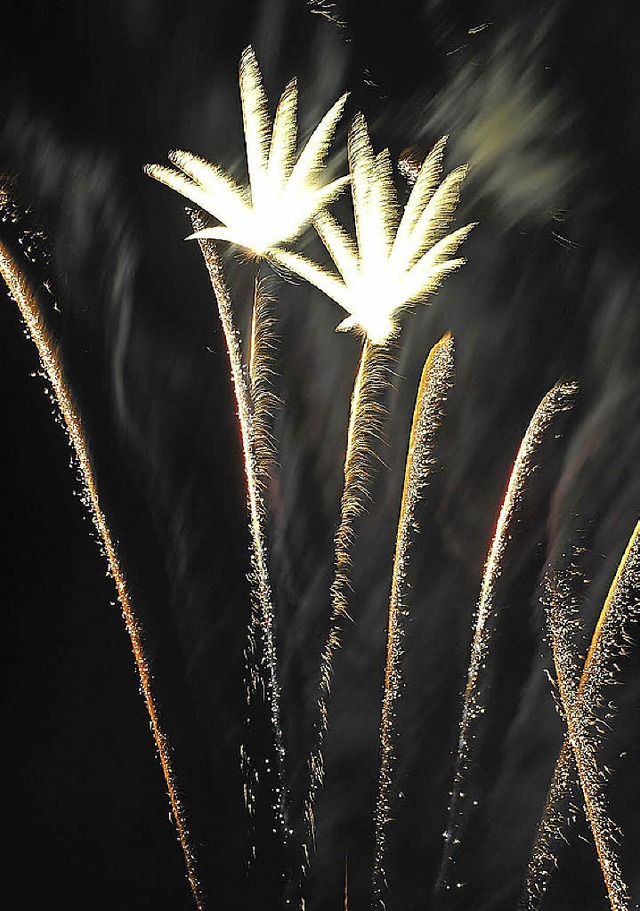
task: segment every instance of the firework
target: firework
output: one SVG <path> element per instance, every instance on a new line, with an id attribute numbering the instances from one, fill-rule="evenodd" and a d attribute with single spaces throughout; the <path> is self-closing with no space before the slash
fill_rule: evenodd
<path id="1" fill-rule="evenodd" d="M 286 88 L 279 102 L 272 131 L 269 124 L 268 103 L 259 68 L 252 47 L 247 47 L 242 55 L 239 74 L 249 181 L 249 187 L 241 187 L 219 167 L 187 152 L 177 151 L 170 154 L 170 160 L 181 170 L 177 171 L 160 165 L 147 165 L 146 173 L 180 193 L 222 223 L 219 227 L 208 227 L 204 221 L 191 237 L 223 240 L 239 245 L 256 257 L 270 257 L 277 245 L 294 241 L 322 207 L 336 198 L 350 178 L 343 177 L 324 185 L 319 183 L 327 153 L 348 96 L 344 94 L 321 120 L 296 161 L 297 131 L 297 84 L 293 79 Z"/>
<path id="2" fill-rule="evenodd" d="M 616 680 L 613 670 L 615 659 L 622 650 L 625 636 L 625 626 L 633 610 L 630 590 L 638 584 L 640 565 L 640 521 L 634 529 L 610 587 L 593 634 L 578 686 L 574 711 L 585 719 L 593 737 L 593 720 L 601 707 L 604 689 Z M 562 811 L 577 772 L 571 741 L 567 734 L 558 756 L 544 810 L 532 852 L 520 907 L 529 911 L 537 909 L 545 893 L 548 881 L 557 862 L 555 857 L 559 840 L 565 839 L 571 821 Z"/>
<path id="3" fill-rule="evenodd" d="M 476 615 L 469 668 L 463 703 L 454 780 L 451 792 L 443 857 L 436 885 L 436 893 L 442 893 L 451 887 L 448 881 L 451 866 L 455 863 L 456 848 L 460 843 L 466 808 L 465 793 L 470 771 L 478 751 L 479 723 L 485 711 L 485 671 L 489 658 L 492 630 L 490 621 L 496 610 L 496 586 L 502 573 L 503 563 L 514 520 L 523 502 L 528 480 L 535 467 L 535 459 L 544 435 L 557 416 L 572 407 L 578 389 L 574 383 L 558 383 L 545 396 L 536 410 L 522 440 L 512 469 L 485 566 Z"/>
<path id="4" fill-rule="evenodd" d="M 172 813 L 185 859 L 189 881 L 198 909 L 203 908 L 203 899 L 190 839 L 185 810 L 181 803 L 171 761 L 169 743 L 163 730 L 154 697 L 149 667 L 145 653 L 144 637 L 129 595 L 125 577 L 120 565 L 115 544 L 102 509 L 81 418 L 66 382 L 56 344 L 47 327 L 37 295 L 7 248 L 0 241 L 0 273 L 20 311 L 30 337 L 36 347 L 42 367 L 50 384 L 79 467 L 88 506 L 102 542 L 110 573 L 114 581 L 137 667 L 143 695 L 168 792 Z"/>
<path id="5" fill-rule="evenodd" d="M 637 584 L 640 554 L 640 522 L 634 530 L 614 578 L 597 624 L 581 675 L 576 672 L 575 650 L 572 644 L 572 630 L 576 622 L 577 608 L 570 584 L 569 573 L 548 573 L 545 582 L 545 597 L 558 687 L 567 728 L 567 736 L 557 763 L 542 823 L 542 844 L 534 846 L 534 855 L 545 849 L 550 836 L 563 831 L 553 802 L 570 773 L 574 760 L 586 810 L 612 911 L 625 911 L 631 907 L 631 899 L 621 871 L 617 847 L 620 834 L 610 815 L 604 787 L 605 777 L 597 762 L 598 738 L 596 732 L 597 713 L 602 706 L 604 687 L 616 681 L 614 660 L 621 652 L 628 611 L 630 589 Z M 536 895 L 545 886 L 527 882 L 527 890 Z"/>
<path id="6" fill-rule="evenodd" d="M 439 185 L 445 139 L 439 142 L 425 161 L 416 180 L 401 219 L 388 149 L 374 156 L 365 120 L 360 113 L 355 119 L 350 130 L 348 147 L 356 238 L 356 242 L 324 208 L 316 215 L 314 223 L 339 272 L 339 277 L 298 254 L 283 249 L 274 251 L 273 258 L 314 285 L 340 305 L 349 314 L 337 328 L 343 331 L 355 328 L 375 344 L 381 344 L 397 333 L 399 313 L 415 302 L 423 300 L 436 290 L 446 276 L 464 263 L 462 258 L 450 259 L 474 226 L 468 225 L 445 236 L 458 202 L 460 185 L 466 173 L 466 167 L 457 168 Z"/>
<path id="7" fill-rule="evenodd" d="M 278 248 L 272 257 L 332 297 L 350 314 L 337 329 L 357 329 L 365 335 L 361 358 L 352 394 L 344 467 L 344 482 L 339 523 L 335 541 L 334 579 L 331 589 L 331 610 L 328 632 L 320 659 L 320 685 L 316 739 L 309 758 L 310 786 L 305 802 L 305 814 L 309 831 L 313 839 L 314 802 L 324 779 L 323 745 L 327 730 L 334 655 L 341 645 L 342 629 L 348 614 L 351 576 L 351 552 L 355 533 L 354 522 L 365 508 L 373 473 L 372 457 L 376 440 L 381 436 L 384 415 L 379 398 L 387 385 L 391 341 L 396 332 L 398 312 L 414 300 L 433 292 L 447 273 L 461 266 L 463 259 L 446 260 L 474 226 L 470 225 L 442 238 L 454 214 L 464 169 L 459 169 L 438 186 L 441 170 L 443 143 L 438 144 L 424 164 L 420 178 L 412 190 L 402 219 L 398 219 L 398 203 L 387 149 L 375 158 L 364 118 L 358 114 L 350 130 L 348 151 L 357 245 L 324 209 L 315 217 L 315 226 L 341 273 L 343 281 L 300 255 Z"/>
<path id="8" fill-rule="evenodd" d="M 344 482 L 339 526 L 335 538 L 335 554 L 334 577 L 331 589 L 331 610 L 329 630 L 321 656 L 320 667 L 320 692 L 318 702 L 319 721 L 316 740 L 309 759 L 310 784 L 305 806 L 305 813 L 309 830 L 313 834 L 313 815 L 315 798 L 324 778 L 323 745 L 328 726 L 329 703 L 334 657 L 341 644 L 341 635 L 345 621 L 351 619 L 348 612 L 351 575 L 351 554 L 355 533 L 355 522 L 366 509 L 374 466 L 374 449 L 382 434 L 385 411 L 380 401 L 381 395 L 387 387 L 391 356 L 387 347 L 375 345 L 367 341 L 363 346 L 359 367 L 353 388 L 344 465 Z"/>
<path id="9" fill-rule="evenodd" d="M 267 694 L 275 743 L 279 782 L 277 800 L 277 817 L 282 837 L 286 840 L 286 792 L 283 768 L 285 751 L 280 714 L 280 688 L 278 679 L 275 634 L 275 621 L 266 547 L 266 508 L 262 494 L 261 479 L 272 456 L 268 434 L 265 436 L 264 393 L 257 400 L 263 404 L 259 408 L 258 426 L 260 430 L 256 432 L 252 392 L 246 381 L 239 333 L 235 325 L 232 304 L 214 241 L 206 237 L 199 237 L 199 243 L 213 288 L 223 329 L 236 401 L 244 463 L 251 539 L 251 588 L 253 604 L 251 631 L 254 624 L 261 632 L 267 676 Z M 268 368 L 263 358 L 267 328 L 257 328 L 255 324 L 264 305 L 257 300 L 254 312 L 250 366 L 250 381 L 255 392 L 268 376 Z M 258 688 L 257 668 L 251 666 L 250 699 Z M 190 216 L 195 232 L 200 232 L 203 217 L 194 211 Z M 254 647 L 251 640 L 249 646 L 253 652 Z"/>
<path id="10" fill-rule="evenodd" d="M 434 450 L 437 433 L 442 420 L 446 396 L 453 379 L 454 341 L 448 333 L 432 349 L 425 363 L 416 400 L 406 465 L 393 568 L 391 592 L 388 615 L 387 651 L 381 725 L 381 761 L 378 796 L 375 814 L 375 828 L 376 838 L 373 875 L 374 894 L 379 897 L 385 885 L 385 869 L 386 827 L 389 819 L 395 755 L 394 732 L 394 714 L 402 683 L 401 667 L 403 630 L 402 619 L 408 608 L 408 573 L 411 546 L 417 530 L 416 508 L 429 481 L 434 463 Z"/>

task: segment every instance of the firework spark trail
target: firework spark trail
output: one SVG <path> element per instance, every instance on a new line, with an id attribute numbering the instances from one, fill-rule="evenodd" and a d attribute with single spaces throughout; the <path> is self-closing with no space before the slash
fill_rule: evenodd
<path id="1" fill-rule="evenodd" d="M 634 529 L 610 587 L 598 620 L 579 681 L 574 711 L 588 720 L 594 718 L 602 705 L 604 689 L 608 685 L 616 682 L 614 668 L 616 659 L 624 647 L 626 621 L 632 613 L 630 591 L 640 583 L 640 521 Z M 570 792 L 577 771 L 570 738 L 566 735 L 558 757 L 545 806 L 532 851 L 520 906 L 525 911 L 537 911 L 555 866 L 558 840 L 565 839 L 571 821 L 561 810 Z"/>
<path id="2" fill-rule="evenodd" d="M 640 582 L 640 522 L 630 539 L 611 586 L 596 627 L 582 673 L 578 675 L 572 632 L 577 616 L 576 600 L 566 573 L 548 574 L 545 580 L 545 598 L 559 693 L 567 726 L 567 736 L 555 770 L 566 777 L 569 763 L 567 745 L 571 749 L 583 795 L 585 811 L 592 833 L 612 911 L 625 911 L 633 905 L 621 872 L 617 849 L 620 833 L 609 814 L 604 786 L 607 781 L 596 760 L 601 738 L 598 733 L 598 712 L 602 708 L 605 687 L 617 682 L 615 660 L 624 650 L 625 626 L 629 616 L 629 593 Z M 554 809 L 547 804 L 545 815 L 550 811 L 550 819 L 546 823 L 554 833 Z"/>
<path id="3" fill-rule="evenodd" d="M 190 886 L 198 909 L 204 908 L 204 896 L 197 876 L 195 860 L 191 849 L 185 811 L 180 800 L 171 761 L 169 743 L 162 729 L 152 689 L 152 679 L 145 653 L 143 635 L 129 596 L 125 578 L 120 566 L 114 542 L 102 510 L 81 419 L 66 383 L 56 344 L 47 328 L 36 294 L 6 247 L 0 241 L 0 273 L 20 311 L 30 336 L 36 347 L 44 371 L 50 383 L 80 468 L 88 505 L 102 541 L 110 572 L 115 584 L 140 678 L 141 688 L 166 784 L 173 816 L 185 859 Z"/>
<path id="4" fill-rule="evenodd" d="M 310 781 L 305 803 L 305 816 L 309 836 L 314 839 L 314 802 L 324 779 L 323 745 L 328 728 L 328 715 L 334 655 L 341 646 L 341 635 L 344 623 L 349 617 L 348 604 L 351 581 L 351 552 L 355 534 L 355 521 L 365 512 L 373 473 L 374 447 L 381 437 L 386 410 L 380 399 L 388 385 L 390 351 L 387 345 L 377 345 L 365 339 L 352 394 L 344 466 L 344 479 L 339 526 L 335 538 L 334 577 L 331 589 L 331 611 L 327 636 L 320 658 L 320 692 L 318 702 L 319 719 L 314 743 L 309 760 Z M 304 845 L 305 863 L 309 861 L 309 847 Z"/>
<path id="5" fill-rule="evenodd" d="M 261 466 L 270 456 L 270 451 L 258 452 L 257 445 L 261 437 L 256 433 L 253 404 L 244 369 L 240 336 L 234 322 L 231 301 L 214 241 L 201 237 L 198 241 L 210 278 L 217 303 L 226 343 L 237 406 L 247 487 L 247 500 L 250 524 L 252 573 L 250 578 L 252 599 L 252 626 L 257 625 L 261 632 L 267 678 L 267 695 L 276 755 L 278 781 L 277 808 L 277 820 L 283 841 L 287 841 L 286 814 L 286 791 L 284 779 L 284 740 L 282 730 L 280 708 L 280 689 L 277 672 L 275 621 L 266 550 L 266 509 L 261 490 Z M 265 340 L 252 346 L 251 373 L 256 381 L 264 382 L 266 371 L 259 367 L 255 357 Z M 253 666 L 250 670 L 250 698 L 255 695 L 259 687 L 258 670 Z M 202 230 L 205 223 L 201 214 L 191 211 L 190 217 L 195 232 Z M 255 342 L 261 333 L 257 331 L 253 334 Z"/>
<path id="6" fill-rule="evenodd" d="M 416 400 L 407 458 L 396 544 L 388 618 L 387 652 L 381 725 L 381 761 L 378 796 L 375 814 L 375 848 L 373 872 L 373 892 L 379 899 L 386 885 L 385 868 L 386 828 L 390 818 L 394 763 L 394 712 L 402 684 L 401 666 L 403 630 L 402 619 L 407 609 L 408 582 L 407 577 L 411 544 L 417 528 L 415 514 L 416 508 L 430 479 L 431 471 L 435 464 L 434 449 L 438 430 L 442 421 L 447 393 L 453 382 L 454 360 L 454 340 L 448 332 L 432 349 L 425 363 Z"/>
<path id="7" fill-rule="evenodd" d="M 528 479 L 535 469 L 534 460 L 545 433 L 558 415 L 570 409 L 574 404 L 577 387 L 575 383 L 557 383 L 545 396 L 536 410 L 521 442 L 510 476 L 485 566 L 476 616 L 467 681 L 465 690 L 454 779 L 450 799 L 443 855 L 435 888 L 436 894 L 443 895 L 452 887 L 447 878 L 451 867 L 455 862 L 456 849 L 459 844 L 466 809 L 465 792 L 470 770 L 478 752 L 479 723 L 485 711 L 485 696 L 484 674 L 488 661 L 492 630 L 489 622 L 496 610 L 496 587 L 502 573 L 503 560 L 511 535 L 514 519 L 523 501 Z"/>
<path id="8" fill-rule="evenodd" d="M 254 443 L 256 460 L 257 478 L 262 495 L 266 494 L 267 485 L 277 461 L 276 446 L 272 430 L 273 417 L 281 401 L 274 391 L 272 379 L 275 373 L 273 358 L 274 352 L 274 335 L 275 321 L 270 300 L 264 292 L 263 281 L 256 277 L 254 288 L 248 368 L 251 394 Z"/>

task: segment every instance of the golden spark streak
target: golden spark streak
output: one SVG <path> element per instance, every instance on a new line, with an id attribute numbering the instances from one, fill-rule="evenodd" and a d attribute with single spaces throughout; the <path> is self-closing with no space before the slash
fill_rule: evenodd
<path id="1" fill-rule="evenodd" d="M 275 319 L 271 307 L 271 302 L 263 291 L 263 283 L 256 277 L 254 288 L 254 296 L 252 312 L 250 344 L 248 362 L 257 479 L 262 493 L 264 493 L 272 470 L 276 463 L 276 448 L 272 431 L 272 419 L 280 400 L 273 390 L 272 378 L 275 372 L 273 360 Z"/>
<path id="2" fill-rule="evenodd" d="M 344 483 L 342 496 L 340 521 L 335 539 L 334 577 L 331 589 L 331 612 L 327 637 L 322 651 L 320 663 L 320 692 L 318 702 L 319 722 L 309 761 L 310 782 L 305 804 L 305 815 L 309 831 L 313 839 L 314 801 L 325 777 L 322 750 L 328 726 L 328 706 L 330 697 L 334 655 L 341 645 L 341 635 L 344 621 L 348 618 L 348 597 L 351 579 L 351 550 L 355 535 L 354 522 L 365 510 L 372 473 L 373 444 L 381 437 L 385 410 L 379 401 L 381 392 L 388 386 L 389 350 L 387 346 L 371 344 L 367 339 L 363 346 L 360 362 L 352 393 L 344 468 Z"/>
<path id="3" fill-rule="evenodd" d="M 572 643 L 571 630 L 576 609 L 573 604 L 570 586 L 565 578 L 554 579 L 549 573 L 546 579 L 546 601 L 557 681 L 567 726 L 567 739 L 573 755 L 584 800 L 585 811 L 590 825 L 611 908 L 615 911 L 623 911 L 632 907 L 630 895 L 622 875 L 616 845 L 621 834 L 609 815 L 604 785 L 605 780 L 597 762 L 598 737 L 594 735 L 598 710 L 601 705 L 604 687 L 616 681 L 615 672 L 609 668 L 620 649 L 619 642 L 623 635 L 630 589 L 638 582 L 639 554 L 638 536 L 639 524 L 632 535 L 604 604 L 580 678 L 574 671 L 575 658 Z M 558 760 L 566 765 L 568 760 L 562 753 Z"/>
<path id="4" fill-rule="evenodd" d="M 593 718 L 601 705 L 605 687 L 616 679 L 611 669 L 621 647 L 620 643 L 624 640 L 624 625 L 629 613 L 632 588 L 638 584 L 640 572 L 640 522 L 638 522 L 630 538 L 611 585 L 595 628 L 579 682 L 574 713 L 582 714 L 588 719 Z M 556 863 L 554 843 L 565 838 L 570 823 L 560 807 L 568 796 L 576 771 L 575 760 L 570 738 L 566 735 L 558 757 L 545 806 L 532 851 L 520 906 L 527 911 L 536 911 L 546 891 L 549 878 Z"/>
<path id="5" fill-rule="evenodd" d="M 454 340 L 448 332 L 432 349 L 425 363 L 416 400 L 406 464 L 405 475 L 397 534 L 388 617 L 387 652 L 381 726 L 381 762 L 378 797 L 375 813 L 375 847 L 373 877 L 373 893 L 379 897 L 387 883 L 384 868 L 386 844 L 386 827 L 390 817 L 391 807 L 390 792 L 393 784 L 394 752 L 394 708 L 399 697 L 402 680 L 401 666 L 403 629 L 402 618 L 406 611 L 408 589 L 407 574 L 411 544 L 416 531 L 416 508 L 428 483 L 435 463 L 434 452 L 437 433 L 442 421 L 447 393 L 453 382 L 454 360 Z"/>
<path id="6" fill-rule="evenodd" d="M 201 236 L 198 241 L 210 278 L 216 299 L 226 344 L 237 407 L 247 487 L 247 502 L 251 540 L 251 559 L 252 565 L 251 584 L 253 623 L 261 630 L 267 674 L 268 699 L 278 767 L 279 786 L 277 819 L 281 829 L 281 834 L 286 840 L 285 795 L 283 766 L 284 760 L 284 745 L 280 713 L 280 690 L 277 674 L 274 610 L 269 576 L 266 545 L 266 508 L 261 492 L 259 459 L 257 451 L 257 439 L 251 394 L 245 378 L 240 337 L 234 322 L 232 305 L 215 242 Z M 190 216 L 195 233 L 199 232 L 205 222 L 200 214 L 192 211 Z M 255 361 L 257 346 L 253 346 L 252 370 L 254 378 L 261 375 Z M 256 690 L 257 682 L 252 674 L 252 685 Z"/>
<path id="7" fill-rule="evenodd" d="M 496 609 L 496 587 L 502 572 L 503 560 L 510 536 L 514 518 L 523 501 L 528 479 L 535 467 L 534 460 L 544 435 L 557 415 L 570 409 L 574 403 L 577 387 L 575 383 L 557 383 L 544 397 L 534 413 L 520 445 L 510 476 L 485 566 L 477 610 L 460 728 L 456 766 L 449 807 L 444 851 L 436 886 L 438 892 L 448 888 L 447 875 L 449 867 L 455 860 L 453 854 L 458 844 L 464 809 L 464 793 L 469 771 L 477 750 L 478 723 L 485 711 L 482 688 L 482 676 L 489 657 L 491 638 L 490 619 Z"/>
<path id="8" fill-rule="evenodd" d="M 102 510 L 81 419 L 66 383 L 56 344 L 47 327 L 36 294 L 6 247 L 0 241 L 0 273 L 20 311 L 30 336 L 37 349 L 41 364 L 51 385 L 81 472 L 93 519 L 102 541 L 110 572 L 115 584 L 137 667 L 143 696 L 150 719 L 152 731 L 165 780 L 172 812 L 186 864 L 189 881 L 198 909 L 204 908 L 204 900 L 196 871 L 196 865 L 190 844 L 185 811 L 181 803 L 171 763 L 169 743 L 161 727 L 158 711 L 154 699 L 151 676 L 144 649 L 143 633 L 136 618 L 128 592 L 125 578 L 120 566 L 115 545 Z"/>

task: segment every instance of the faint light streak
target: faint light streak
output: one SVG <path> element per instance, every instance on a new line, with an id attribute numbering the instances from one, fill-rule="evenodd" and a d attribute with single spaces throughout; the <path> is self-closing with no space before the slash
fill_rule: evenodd
<path id="1" fill-rule="evenodd" d="M 278 244 L 294 241 L 322 207 L 335 199 L 350 180 L 346 176 L 324 185 L 319 183 L 328 150 L 347 98 L 346 93 L 325 114 L 296 160 L 297 140 L 297 84 L 295 79 L 289 83 L 280 99 L 271 129 L 267 99 L 257 61 L 252 48 L 248 46 L 242 54 L 239 74 L 249 181 L 248 188 L 240 187 L 233 178 L 216 165 L 185 151 L 171 152 L 169 158 L 179 171 L 158 165 L 146 165 L 147 174 L 180 193 L 221 222 L 219 227 L 207 227 L 205 221 L 191 237 L 223 240 L 239 245 L 256 257 L 270 257 Z"/>
<path id="2" fill-rule="evenodd" d="M 173 817 L 185 859 L 190 886 L 198 909 L 203 908 L 203 896 L 196 869 L 185 812 L 180 800 L 171 762 L 169 742 L 162 729 L 153 693 L 151 674 L 145 653 L 143 633 L 134 611 L 109 527 L 102 511 L 81 419 L 66 382 L 62 365 L 58 355 L 57 346 L 48 329 L 35 293 L 7 247 L 0 241 L 0 272 L 12 297 L 17 304 L 30 336 L 36 347 L 44 371 L 49 381 L 67 431 L 68 437 L 76 456 L 92 518 L 102 541 L 110 572 L 115 584 L 137 667 L 142 691 L 167 788 Z"/>
<path id="3" fill-rule="evenodd" d="M 455 772 L 450 798 L 443 856 L 436 885 L 437 894 L 449 888 L 448 875 L 450 867 L 455 861 L 456 848 L 461 843 L 461 830 L 468 776 L 478 748 L 478 724 L 485 711 L 484 695 L 482 685 L 483 672 L 488 661 L 491 641 L 491 629 L 489 621 L 496 609 L 496 585 L 502 573 L 502 564 L 510 537 L 514 519 L 522 503 L 527 487 L 527 482 L 535 466 L 535 458 L 545 433 L 558 415 L 570 409 L 574 405 L 577 388 L 576 383 L 557 383 L 544 397 L 534 413 L 520 445 L 510 476 L 485 566 L 476 616 L 467 681 L 464 696 Z"/>
<path id="4" fill-rule="evenodd" d="M 394 726 L 395 705 L 400 695 L 402 680 L 401 658 L 403 653 L 402 642 L 404 634 L 402 619 L 407 610 L 408 588 L 407 576 L 412 542 L 417 530 L 416 508 L 430 479 L 435 462 L 434 452 L 438 431 L 442 421 L 447 394 L 453 382 L 454 362 L 454 341 L 450 334 L 446 334 L 432 349 L 425 363 L 417 395 L 406 462 L 405 475 L 397 533 L 388 616 L 387 651 L 380 737 L 381 741 L 381 762 L 377 802 L 375 812 L 375 846 L 373 876 L 373 894 L 379 899 L 386 884 L 385 868 L 386 830 L 391 810 L 391 792 L 395 759 Z"/>

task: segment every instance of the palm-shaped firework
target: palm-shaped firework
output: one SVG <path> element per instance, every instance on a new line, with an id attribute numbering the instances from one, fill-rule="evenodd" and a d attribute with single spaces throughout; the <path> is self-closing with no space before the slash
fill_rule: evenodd
<path id="1" fill-rule="evenodd" d="M 206 228 L 200 216 L 192 218 L 196 231 L 190 236 L 201 243 L 214 288 L 227 341 L 239 410 L 248 485 L 253 547 L 254 581 L 270 679 L 271 711 L 279 756 L 283 756 L 276 663 L 273 609 L 265 543 L 266 512 L 257 485 L 260 455 L 255 441 L 252 397 L 245 383 L 231 303 L 213 241 L 222 240 L 237 244 L 254 256 L 279 263 L 315 285 L 339 303 L 348 315 L 338 328 L 363 330 L 366 339 L 353 390 L 345 459 L 341 515 L 335 542 L 335 574 L 331 592 L 331 612 L 328 633 L 320 664 L 319 722 L 309 758 L 310 780 L 305 806 L 308 831 L 312 828 L 315 797 L 323 779 L 322 749 L 328 722 L 328 708 L 334 651 L 339 647 L 350 582 L 350 554 L 355 532 L 354 522 L 363 510 L 372 473 L 372 443 L 382 432 L 382 414 L 376 395 L 387 382 L 389 348 L 385 343 L 396 333 L 400 311 L 434 291 L 445 276 L 465 261 L 452 256 L 472 228 L 471 224 L 448 235 L 465 169 L 459 167 L 440 184 L 445 139 L 440 141 L 426 160 L 401 218 L 388 149 L 375 157 L 364 118 L 358 114 L 350 130 L 348 149 L 350 176 L 326 183 L 320 181 L 327 153 L 347 96 L 338 99 L 316 128 L 297 160 L 297 86 L 290 81 L 280 100 L 271 129 L 265 92 L 253 50 L 247 47 L 240 62 L 240 89 L 244 120 L 249 186 L 242 188 L 220 168 L 184 151 L 169 156 L 179 171 L 157 165 L 147 166 L 147 173 L 181 193 L 217 219 L 222 224 Z M 340 272 L 340 278 L 289 247 L 312 220 Z M 325 209 L 351 180 L 356 234 L 355 242 Z"/>
<path id="2" fill-rule="evenodd" d="M 403 211 L 399 204 L 388 150 L 375 156 L 363 116 L 357 115 L 349 133 L 349 176 L 330 181 L 323 178 L 328 150 L 345 104 L 345 95 L 330 108 L 298 155 L 297 87 L 294 79 L 285 88 L 272 123 L 260 73 L 251 47 L 241 57 L 240 81 L 249 181 L 243 188 L 221 169 L 187 152 L 171 153 L 177 170 L 152 164 L 146 171 L 213 216 L 215 225 L 201 212 L 192 211 L 193 237 L 199 241 L 218 303 L 236 396 L 246 474 L 252 550 L 252 623 L 262 637 L 262 654 L 249 654 L 250 699 L 260 691 L 263 670 L 280 776 L 274 790 L 275 811 L 283 843 L 290 837 L 274 628 L 275 618 L 267 558 L 267 510 L 264 494 L 272 443 L 267 419 L 271 390 L 266 352 L 271 342 L 271 318 L 256 286 L 249 365 L 244 365 L 242 344 L 216 243 L 221 240 L 240 246 L 253 258 L 270 260 L 305 278 L 339 304 L 347 314 L 337 329 L 354 329 L 365 338 L 352 394 L 327 638 L 321 656 L 317 727 L 310 748 L 308 789 L 304 795 L 307 827 L 298 846 L 308 854 L 317 793 L 324 779 L 323 748 L 328 725 L 333 658 L 341 643 L 342 626 L 351 608 L 351 560 L 358 517 L 364 512 L 375 464 L 372 453 L 383 426 L 382 400 L 401 312 L 435 292 L 445 276 L 465 262 L 455 254 L 473 225 L 449 232 L 466 168 L 458 168 L 442 181 L 445 139 L 439 140 L 420 169 Z M 567 729 L 531 857 L 520 908 L 538 910 L 571 821 L 562 812 L 573 783 L 579 783 L 612 911 L 628 911 L 633 901 L 623 876 L 617 829 L 611 820 L 599 756 L 598 715 L 618 674 L 617 662 L 626 644 L 626 622 L 640 613 L 636 596 L 640 583 L 640 522 L 635 528 L 612 583 L 582 668 L 572 637 L 578 599 L 572 589 L 572 554 L 564 554 L 546 574 L 544 593 L 561 710 Z M 508 482 L 485 567 L 475 624 L 443 853 L 432 903 L 440 911 L 461 905 L 460 852 L 477 806 L 474 776 L 486 731 L 483 719 L 489 703 L 495 616 L 503 609 L 498 589 L 544 436 L 556 431 L 556 419 L 573 406 L 576 386 L 559 382 L 542 400 L 525 433 Z M 386 901 L 388 832 L 396 800 L 396 710 L 403 683 L 402 659 L 405 616 L 411 607 L 410 558 L 418 539 L 418 506 L 434 469 L 437 435 L 453 373 L 453 339 L 447 334 L 434 346 L 422 373 L 408 448 L 391 583 L 380 737 L 380 774 L 374 821 L 373 898 L 378 905 Z M 200 909 L 208 899 L 197 877 L 196 860 L 172 767 L 171 749 L 161 726 L 142 631 L 132 607 L 113 538 L 100 506 L 91 455 L 53 334 L 49 333 L 40 295 L 25 277 L 25 259 L 0 242 L 0 274 L 19 306 L 67 426 L 124 611 L 194 896 Z M 312 222 L 338 270 L 329 271 L 291 247 Z M 356 234 L 352 237 L 326 209 L 350 181 Z M 11 194 L 0 184 L 0 215 Z M 262 901 L 271 907 L 277 898 L 267 894 Z"/>
<path id="3" fill-rule="evenodd" d="M 277 251 L 276 259 L 309 281 L 338 303 L 349 314 L 337 328 L 343 330 L 359 328 L 373 344 L 382 344 L 397 331 L 399 313 L 412 303 L 424 299 L 439 286 L 444 277 L 465 262 L 462 258 L 451 258 L 473 227 L 468 225 L 445 236 L 459 198 L 459 189 L 466 172 L 466 167 L 457 168 L 440 184 L 445 138 L 441 139 L 424 162 L 401 218 L 388 149 L 374 156 L 364 117 L 360 113 L 354 120 L 349 137 L 349 158 L 357 244 L 331 215 L 323 208 L 315 218 L 315 225 L 339 272 L 340 278 L 296 253 Z"/>
<path id="4" fill-rule="evenodd" d="M 339 194 L 350 178 L 344 177 L 325 184 L 320 183 L 328 149 L 348 95 L 343 95 L 323 117 L 296 160 L 297 131 L 297 85 L 295 79 L 288 84 L 279 101 L 272 128 L 268 112 L 268 103 L 257 61 L 252 48 L 248 47 L 242 54 L 239 71 L 249 183 L 248 188 L 240 187 L 233 178 L 216 165 L 185 151 L 172 152 L 169 158 L 181 171 L 158 165 L 147 165 L 147 173 L 183 195 L 217 219 L 222 225 L 202 229 L 190 237 L 225 240 L 237 244 L 256 257 L 266 257 L 280 244 L 294 241 L 319 211 Z"/>

